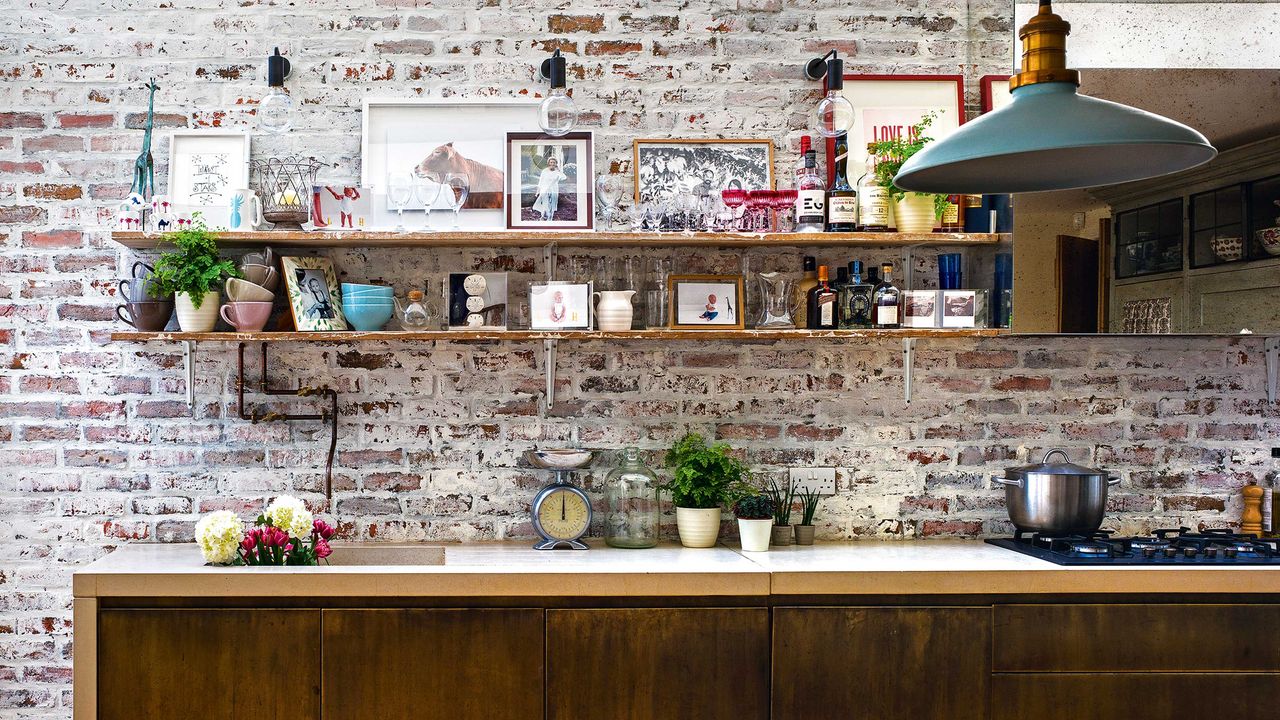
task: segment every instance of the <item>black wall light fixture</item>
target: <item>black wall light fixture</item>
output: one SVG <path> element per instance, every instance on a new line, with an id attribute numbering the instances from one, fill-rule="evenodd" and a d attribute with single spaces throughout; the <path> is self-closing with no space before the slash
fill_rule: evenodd
<path id="1" fill-rule="evenodd" d="M 843 60 L 838 57 L 837 51 L 833 49 L 824 56 L 810 60 L 805 65 L 804 74 L 807 79 L 814 81 L 825 79 L 826 93 L 817 106 L 814 116 L 814 130 L 824 137 L 832 138 L 846 134 L 854 125 L 854 113 L 852 105 L 842 94 L 844 80 L 843 73 Z"/>
<path id="2" fill-rule="evenodd" d="M 567 63 L 560 50 L 556 49 L 550 58 L 543 61 L 539 67 L 538 78 L 550 82 L 550 91 L 539 107 L 539 125 L 546 134 L 554 136 L 562 136 L 573 130 L 578 120 L 578 111 L 574 102 L 567 92 Z"/>

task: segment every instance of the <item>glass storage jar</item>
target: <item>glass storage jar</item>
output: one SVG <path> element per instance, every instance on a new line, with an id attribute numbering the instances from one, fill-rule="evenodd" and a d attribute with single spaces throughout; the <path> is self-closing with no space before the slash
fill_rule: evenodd
<path id="1" fill-rule="evenodd" d="M 637 448 L 632 447 L 624 449 L 620 464 L 607 474 L 605 484 L 605 492 L 607 508 L 605 523 L 605 539 L 608 545 L 621 548 L 653 548 L 659 540 L 660 518 L 659 484 L 656 474 L 641 462 Z"/>

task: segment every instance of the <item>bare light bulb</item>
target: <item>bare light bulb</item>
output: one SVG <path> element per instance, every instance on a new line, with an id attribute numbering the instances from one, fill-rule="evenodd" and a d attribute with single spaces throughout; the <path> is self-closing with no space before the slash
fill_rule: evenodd
<path id="1" fill-rule="evenodd" d="M 815 116 L 815 129 L 818 134 L 824 137 L 833 138 L 848 133 L 854 125 L 854 110 L 848 99 L 844 97 L 838 89 L 830 89 L 817 106 Z"/>
<path id="2" fill-rule="evenodd" d="M 259 103 L 257 112 L 260 129 L 268 133 L 281 134 L 289 131 L 293 125 L 294 103 L 291 97 L 279 87 L 271 87 L 268 93 Z"/>
<path id="3" fill-rule="evenodd" d="M 578 119 L 578 112 L 575 104 L 564 87 L 553 87 L 548 95 L 541 103 L 539 109 L 539 125 L 546 134 L 558 137 L 567 134 L 576 126 Z"/>

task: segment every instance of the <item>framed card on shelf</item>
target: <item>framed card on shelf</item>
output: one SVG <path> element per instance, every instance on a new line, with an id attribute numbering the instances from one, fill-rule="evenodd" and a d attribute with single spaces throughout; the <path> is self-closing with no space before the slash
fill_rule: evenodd
<path id="1" fill-rule="evenodd" d="M 280 258 L 291 314 L 297 331 L 340 331 L 348 329 L 342 310 L 342 304 L 335 272 L 331 261 L 327 258 L 311 256 L 286 256 Z"/>
<path id="2" fill-rule="evenodd" d="M 1006 106 L 1012 99 L 1008 82 L 1010 75 L 988 75 L 981 78 L 980 92 L 981 110 L 983 114 Z"/>
<path id="3" fill-rule="evenodd" d="M 866 158 L 866 147 L 870 143 L 899 137 L 931 111 L 937 114 L 928 132 L 935 141 L 945 138 L 964 121 L 964 81 L 962 75 L 845 75 L 843 94 L 854 107 L 854 126 L 848 142 L 850 172 L 856 176 L 861 174 Z M 827 141 L 827 174 L 829 182 L 833 179 L 835 140 L 830 137 Z"/>
<path id="4" fill-rule="evenodd" d="M 668 278 L 670 315 L 669 324 L 670 329 L 744 329 L 743 304 L 743 277 L 731 275 L 673 275 Z"/>
<path id="5" fill-rule="evenodd" d="M 229 207 L 230 197 L 235 190 L 249 188 L 250 135 L 246 132 L 193 130 L 174 130 L 170 136 L 169 159 L 168 200 L 175 205 L 205 208 L 204 217 L 213 226 L 216 218 L 225 218 Z"/>
<path id="6" fill-rule="evenodd" d="M 352 184 L 313 187 L 313 203 L 310 225 L 311 229 L 324 230 L 364 230 L 368 228 L 373 189 Z"/>
<path id="7" fill-rule="evenodd" d="M 593 168 L 593 137 L 591 132 L 569 133 L 560 137 L 537 133 L 511 133 L 506 134 L 506 228 L 511 229 L 570 229 L 588 230 L 593 228 L 594 175 Z"/>
<path id="8" fill-rule="evenodd" d="M 593 327 L 592 306 L 593 283 L 576 283 L 565 281 L 550 281 L 530 285 L 530 330 L 559 330 L 578 329 L 589 330 Z"/>
<path id="9" fill-rule="evenodd" d="M 508 275 L 504 272 L 472 273 L 456 272 L 445 275 L 444 288 L 449 330 L 507 330 L 508 293 Z"/>
<path id="10" fill-rule="evenodd" d="M 773 143 L 767 139 L 637 139 L 633 143 L 635 183 L 634 201 L 663 202 L 679 196 L 713 194 L 729 188 L 749 190 L 774 190 L 773 165 Z"/>

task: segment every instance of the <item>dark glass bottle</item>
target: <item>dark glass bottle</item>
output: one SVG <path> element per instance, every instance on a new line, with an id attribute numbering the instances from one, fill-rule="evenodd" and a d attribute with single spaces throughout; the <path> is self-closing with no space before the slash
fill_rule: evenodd
<path id="1" fill-rule="evenodd" d="M 807 301 L 807 328 L 812 329 L 834 329 L 838 328 L 837 317 L 837 294 L 830 285 L 827 266 L 823 265 L 818 267 L 817 284 L 809 291 Z"/>
<path id="2" fill-rule="evenodd" d="M 812 256 L 804 256 L 802 262 L 803 275 L 795 284 L 792 291 L 793 297 L 792 305 L 795 309 L 793 320 L 797 328 L 807 328 L 807 300 L 809 290 L 817 284 L 816 258 Z"/>
<path id="3" fill-rule="evenodd" d="M 873 296 L 874 314 L 874 327 L 880 329 L 895 329 L 901 326 L 901 294 L 899 288 L 892 283 L 892 264 L 884 263 L 881 267 L 881 280 L 875 287 Z"/>
<path id="4" fill-rule="evenodd" d="M 831 232 L 853 232 L 857 229 L 858 197 L 856 189 L 850 184 L 848 174 L 848 138 L 847 133 L 836 138 L 834 147 L 835 155 L 833 162 L 833 181 L 827 197 L 827 220 L 826 231 Z"/>
<path id="5" fill-rule="evenodd" d="M 839 325 L 840 329 L 864 329 L 872 327 L 872 316 L 871 312 L 873 297 L 874 285 L 863 280 L 863 266 L 861 261 L 852 261 L 849 265 L 849 282 L 838 289 L 838 301 L 840 310 Z"/>

